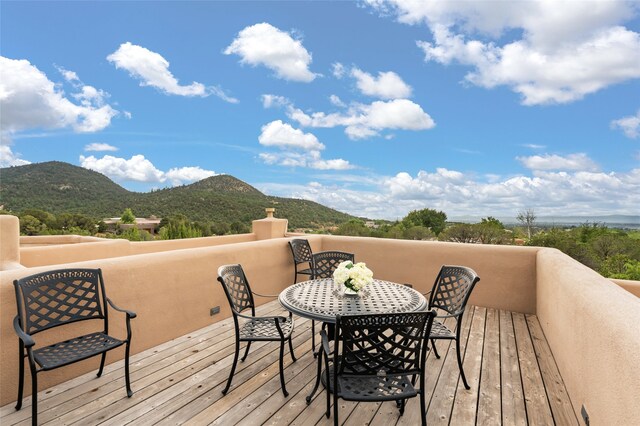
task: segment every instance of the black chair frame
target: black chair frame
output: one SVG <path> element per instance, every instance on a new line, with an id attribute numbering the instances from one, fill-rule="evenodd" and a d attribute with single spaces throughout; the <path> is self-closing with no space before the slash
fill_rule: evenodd
<path id="1" fill-rule="evenodd" d="M 338 398 L 350 401 L 395 401 L 402 417 L 407 399 L 420 396 L 421 422 L 426 426 L 425 374 L 426 354 L 428 346 L 426 337 L 431 329 L 435 311 L 428 312 L 396 313 L 372 315 L 336 316 L 336 336 L 332 353 L 325 330 L 321 331 L 322 345 L 317 374 L 321 375 L 321 367 L 324 361 L 326 388 L 326 417 L 330 417 L 330 400 L 329 391 L 333 392 L 334 425 L 338 425 Z M 320 380 L 316 380 L 316 389 Z"/>
<path id="2" fill-rule="evenodd" d="M 298 275 L 305 275 L 309 277 L 313 276 L 312 267 L 312 257 L 313 253 L 308 241 L 305 239 L 292 239 L 288 243 L 292 253 L 294 262 L 294 283 L 297 283 Z M 299 269 L 300 264 L 307 264 L 307 268 Z"/>
<path id="3" fill-rule="evenodd" d="M 480 280 L 475 271 L 469 267 L 450 265 L 443 265 L 437 277 L 430 293 L 428 309 L 434 309 L 444 311 L 447 315 L 438 315 L 434 321 L 429 338 L 431 340 L 435 357 L 440 358 L 434 340 L 454 340 L 456 345 L 456 355 L 462 381 L 466 389 L 470 389 L 464 372 L 460 350 L 460 337 L 462 320 L 468 300 L 475 286 Z M 442 321 L 448 318 L 456 318 L 455 333 L 446 327 Z"/>
<path id="4" fill-rule="evenodd" d="M 131 397 L 133 393 L 130 386 L 129 363 L 131 332 L 130 320 L 136 317 L 136 313 L 117 307 L 106 295 L 101 269 L 59 269 L 28 276 L 14 281 L 17 305 L 17 314 L 13 323 L 15 331 L 19 338 L 19 380 L 16 410 L 21 409 L 24 386 L 24 358 L 28 358 L 32 381 L 32 424 L 37 426 L 37 395 L 38 391 L 37 374 L 43 371 L 51 370 L 96 356 L 101 354 L 101 361 L 97 376 L 100 377 L 103 371 L 107 352 L 125 344 L 125 380 L 127 396 Z M 34 335 L 43 331 L 75 322 L 87 320 L 103 320 L 103 331 L 80 336 L 37 349 Z M 127 339 L 123 340 L 109 336 L 108 305 L 115 310 L 126 314 Z"/>
<path id="5" fill-rule="evenodd" d="M 355 262 L 355 256 L 351 253 L 339 251 L 322 251 L 312 255 L 312 279 L 327 278 L 332 278 L 333 274 L 341 262 L 348 261 Z M 312 319 L 312 350 L 315 356 L 317 356 L 315 341 L 315 321 Z M 327 325 L 323 324 L 323 328 Z"/>
<path id="6" fill-rule="evenodd" d="M 240 350 L 240 342 L 247 342 L 244 354 L 241 359 L 241 363 L 246 360 L 252 341 L 280 341 L 279 365 L 281 387 L 285 398 L 289 395 L 286 389 L 284 377 L 284 343 L 288 341 L 290 353 L 293 362 L 296 362 L 291 338 L 294 328 L 294 324 L 291 311 L 288 316 L 256 316 L 255 311 L 254 295 L 264 297 L 278 297 L 273 295 L 264 295 L 252 291 L 241 265 L 237 264 L 222 265 L 218 270 L 218 280 L 221 284 L 228 300 L 233 316 L 235 332 L 235 351 L 234 358 L 227 383 L 222 392 L 225 396 L 231 385 L 234 373 L 236 368 Z M 252 312 L 250 316 L 241 313 L 248 309 Z M 247 320 L 241 327 L 239 317 Z"/>

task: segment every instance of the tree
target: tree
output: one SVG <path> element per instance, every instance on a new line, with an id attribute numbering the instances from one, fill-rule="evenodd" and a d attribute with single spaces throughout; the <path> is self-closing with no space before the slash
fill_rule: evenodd
<path id="1" fill-rule="evenodd" d="M 456 224 L 447 228 L 438 236 L 439 240 L 443 241 L 447 241 L 463 243 L 476 243 L 479 241 L 478 234 L 476 230 L 472 224 L 467 224 L 464 223 L 460 224 Z"/>
<path id="2" fill-rule="evenodd" d="M 409 228 L 404 231 L 404 239 L 415 240 L 428 240 L 436 236 L 430 229 L 423 226 L 414 226 Z"/>
<path id="3" fill-rule="evenodd" d="M 530 208 L 518 212 L 516 218 L 527 230 L 528 239 L 531 239 L 532 233 L 532 229 L 534 228 L 536 219 L 537 217 L 534 210 Z"/>
<path id="4" fill-rule="evenodd" d="M 120 219 L 121 223 L 126 224 L 134 224 L 136 223 L 135 216 L 130 208 L 126 208 L 123 213 Z"/>
<path id="5" fill-rule="evenodd" d="M 429 228 L 438 236 L 445 228 L 445 224 L 447 217 L 445 213 L 441 211 L 437 211 L 433 209 L 425 208 L 425 209 L 410 211 L 402 221 L 405 228 L 409 228 L 413 226 L 421 226 Z"/>
<path id="6" fill-rule="evenodd" d="M 22 234 L 30 236 L 35 235 L 39 235 L 44 232 L 47 228 L 45 224 L 41 223 L 41 221 L 35 217 L 30 215 L 25 215 L 20 218 L 20 231 Z"/>
<path id="7" fill-rule="evenodd" d="M 351 219 L 344 223 L 339 226 L 335 233 L 338 235 L 353 236 L 370 236 L 370 231 L 365 225 L 363 221 L 359 219 Z"/>

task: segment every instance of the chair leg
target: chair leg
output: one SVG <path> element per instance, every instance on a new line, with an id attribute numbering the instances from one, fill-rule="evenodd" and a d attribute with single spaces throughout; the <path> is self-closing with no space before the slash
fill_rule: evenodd
<path id="1" fill-rule="evenodd" d="M 318 352 L 316 352 L 315 347 L 315 322 L 312 318 L 312 325 L 311 329 L 312 337 L 312 352 L 314 357 L 318 357 Z"/>
<path id="2" fill-rule="evenodd" d="M 318 358 L 318 365 L 317 370 L 316 381 L 314 385 L 314 387 L 310 394 L 306 397 L 306 402 L 308 406 L 310 404 L 314 394 L 315 394 L 319 386 L 321 378 L 322 370 L 322 366 L 323 352 L 320 352 L 320 354 Z M 329 412 L 329 408 L 327 408 L 327 417 Z"/>
<path id="3" fill-rule="evenodd" d="M 99 369 L 97 375 L 97 377 L 100 377 L 102 374 L 106 358 L 106 352 L 103 352 L 101 356 L 101 361 Z"/>
<path id="4" fill-rule="evenodd" d="M 32 426 L 38 426 L 37 417 L 38 412 L 37 407 L 37 396 L 38 392 L 37 379 L 37 374 L 35 370 L 35 366 L 31 365 L 32 383 Z"/>
<path id="5" fill-rule="evenodd" d="M 296 264 L 294 271 L 294 284 L 297 283 L 297 278 L 298 274 L 297 270 L 297 266 Z"/>
<path id="6" fill-rule="evenodd" d="M 245 361 L 247 356 L 249 352 L 250 347 L 252 342 L 248 340 L 244 355 L 243 356 L 241 359 L 241 362 L 243 362 Z"/>
<path id="7" fill-rule="evenodd" d="M 433 350 L 435 355 L 437 359 L 440 359 L 440 355 L 438 354 L 434 339 L 430 339 L 431 341 Z"/>
<path id="8" fill-rule="evenodd" d="M 426 410 L 425 393 L 423 389 L 421 389 L 420 392 L 420 402 L 421 418 L 421 422 L 422 426 L 426 426 Z"/>
<path id="9" fill-rule="evenodd" d="M 280 379 L 281 383 L 282 391 L 285 397 L 288 397 L 289 394 L 286 389 L 284 377 L 284 365 L 283 361 L 284 355 L 284 347 L 285 343 L 282 339 L 280 346 L 280 355 L 279 360 L 280 374 Z"/>
<path id="10" fill-rule="evenodd" d="M 224 394 L 225 396 L 231 384 L 234 372 L 237 364 L 240 347 L 239 349 L 239 341 L 236 335 L 235 353 L 229 377 L 226 386 L 222 391 L 223 396 Z"/>
<path id="11" fill-rule="evenodd" d="M 130 383 L 129 359 L 130 353 L 130 342 L 128 341 L 125 348 L 125 381 L 127 396 L 130 398 L 133 394 Z"/>
<path id="12" fill-rule="evenodd" d="M 334 426 L 338 426 L 339 425 L 338 416 L 338 398 L 336 394 L 337 393 L 334 389 L 333 405 L 334 417 Z M 329 377 L 326 379 L 330 381 L 330 378 Z M 328 387 L 327 385 L 327 392 L 329 392 Z M 327 376 L 329 375 L 327 371 Z"/>
<path id="13" fill-rule="evenodd" d="M 19 348 L 20 352 L 19 357 L 20 362 L 19 369 L 19 374 L 18 395 L 17 402 L 15 408 L 16 410 L 20 410 L 22 406 L 22 402 L 24 385 L 24 365 L 25 361 L 24 352 L 24 344 L 20 339 Z"/>
<path id="14" fill-rule="evenodd" d="M 459 340 L 457 338 L 456 341 L 456 349 L 457 359 L 459 367 L 461 377 L 463 381 L 463 383 L 466 389 L 469 390 L 470 388 L 469 384 L 467 382 L 465 374 L 463 368 L 460 350 Z"/>
<path id="15" fill-rule="evenodd" d="M 328 360 L 327 356 L 324 352 L 320 354 L 322 358 L 323 355 L 325 358 L 326 384 L 327 383 L 325 391 L 326 393 L 326 417 L 329 418 L 330 416 L 330 395 L 329 388 L 330 378 L 328 364 Z M 335 399 L 334 397 L 334 401 L 335 403 Z"/>
<path id="16" fill-rule="evenodd" d="M 288 340 L 290 353 L 293 363 L 297 361 L 297 358 L 295 356 L 293 347 L 292 342 L 291 335 Z"/>

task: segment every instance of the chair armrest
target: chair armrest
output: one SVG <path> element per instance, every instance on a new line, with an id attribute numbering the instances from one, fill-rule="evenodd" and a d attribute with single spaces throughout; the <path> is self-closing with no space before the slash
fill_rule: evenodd
<path id="1" fill-rule="evenodd" d="M 260 297 L 271 298 L 275 298 L 279 296 L 277 295 L 271 295 L 261 294 L 252 290 L 252 294 Z"/>
<path id="2" fill-rule="evenodd" d="M 431 294 L 432 292 L 432 290 L 429 291 L 421 294 L 424 296 L 427 296 Z"/>
<path id="3" fill-rule="evenodd" d="M 126 313 L 127 317 L 130 318 L 136 318 L 137 314 L 133 312 L 128 310 L 122 309 L 118 307 L 107 297 L 106 299 L 110 306 L 117 311 L 121 312 Z"/>
<path id="4" fill-rule="evenodd" d="M 329 358 L 330 356 L 330 352 L 329 341 L 328 336 L 326 330 L 322 329 L 320 333 L 321 339 L 322 348 L 325 353 Z"/>
<path id="5" fill-rule="evenodd" d="M 21 326 L 20 325 L 18 316 L 15 316 L 13 322 L 14 330 L 18 336 L 22 341 L 26 347 L 31 347 L 35 345 L 35 342 L 32 337 L 22 330 Z"/>
<path id="6" fill-rule="evenodd" d="M 458 312 L 458 313 L 446 315 L 438 315 L 434 317 L 437 319 L 456 318 L 462 314 L 462 312 Z"/>

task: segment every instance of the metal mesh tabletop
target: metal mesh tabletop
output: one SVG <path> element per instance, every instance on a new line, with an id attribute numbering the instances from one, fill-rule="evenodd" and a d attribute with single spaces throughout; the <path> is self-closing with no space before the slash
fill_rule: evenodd
<path id="1" fill-rule="evenodd" d="M 384 313 L 409 312 L 424 310 L 427 306 L 426 299 L 418 292 L 406 286 L 382 280 L 376 280 L 361 290 L 359 295 L 354 296 L 346 295 L 329 278 L 306 281 L 292 285 L 279 294 L 279 300 L 284 308 L 303 317 L 330 323 L 335 323 L 335 315 L 375 314 Z"/>

